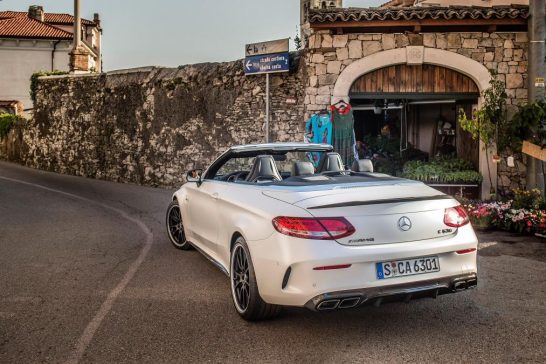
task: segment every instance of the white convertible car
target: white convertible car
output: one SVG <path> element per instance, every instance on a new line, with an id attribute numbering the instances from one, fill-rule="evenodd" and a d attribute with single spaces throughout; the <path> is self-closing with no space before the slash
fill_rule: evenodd
<path id="1" fill-rule="evenodd" d="M 225 152 L 200 175 L 195 171 L 188 173 L 188 181 L 174 195 L 168 209 L 166 222 L 170 240 L 175 247 L 184 250 L 195 247 L 230 277 L 232 298 L 239 315 L 248 320 L 268 319 L 279 313 L 281 306 L 298 306 L 320 311 L 350 308 L 371 303 L 377 305 L 391 301 L 408 301 L 415 298 L 434 297 L 475 287 L 477 283 L 477 240 L 466 213 L 456 200 L 421 183 L 374 173 L 370 160 L 356 161 L 350 170 L 345 169 L 339 156 L 330 145 L 295 143 L 234 146 Z M 321 158 L 318 170 L 309 160 L 310 155 Z"/>

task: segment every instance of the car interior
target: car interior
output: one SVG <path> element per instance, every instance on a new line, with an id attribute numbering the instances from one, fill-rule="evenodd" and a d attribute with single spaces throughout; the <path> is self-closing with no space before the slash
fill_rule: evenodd
<path id="1" fill-rule="evenodd" d="M 366 159 L 354 161 L 350 169 L 345 167 L 339 154 L 335 152 L 321 152 L 317 169 L 311 161 L 311 156 L 307 153 L 295 153 L 285 152 L 283 153 L 261 154 L 256 156 L 250 155 L 238 158 L 234 158 L 227 161 L 219 169 L 215 175 L 214 179 L 222 181 L 247 184 L 294 185 L 294 186 L 316 184 L 349 183 L 376 180 L 389 180 L 395 178 L 384 174 L 374 173 L 372 160 Z"/>

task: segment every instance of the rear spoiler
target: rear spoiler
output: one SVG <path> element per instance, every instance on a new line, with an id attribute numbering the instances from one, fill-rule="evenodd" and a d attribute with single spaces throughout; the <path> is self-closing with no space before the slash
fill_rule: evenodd
<path id="1" fill-rule="evenodd" d="M 414 197 L 401 198 L 385 199 L 365 201 L 352 201 L 348 202 L 325 205 L 310 207 L 306 209 L 318 209 L 337 208 L 342 207 L 363 206 L 368 205 L 391 204 L 398 203 L 415 202 L 422 201 L 441 200 L 452 199 L 452 197 L 445 195 L 435 195 L 437 196 Z"/>

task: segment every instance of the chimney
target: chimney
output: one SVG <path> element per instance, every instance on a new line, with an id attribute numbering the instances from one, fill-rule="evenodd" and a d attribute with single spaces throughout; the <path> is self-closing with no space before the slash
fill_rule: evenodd
<path id="1" fill-rule="evenodd" d="M 93 21 L 100 29 L 100 26 L 101 22 L 100 17 L 98 13 L 94 13 Z"/>
<path id="2" fill-rule="evenodd" d="M 29 7 L 28 16 L 30 18 L 37 20 L 41 22 L 44 22 L 44 11 L 42 6 L 34 5 L 33 5 Z"/>

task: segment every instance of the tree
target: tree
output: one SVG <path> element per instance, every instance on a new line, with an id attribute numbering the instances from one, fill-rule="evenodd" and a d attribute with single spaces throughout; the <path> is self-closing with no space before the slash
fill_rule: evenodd
<path id="1" fill-rule="evenodd" d="M 546 131 L 544 128 L 544 124 L 546 117 L 546 99 L 527 103 L 518 106 L 518 110 L 514 115 L 511 122 L 506 130 L 504 138 L 501 142 L 503 147 L 510 147 L 517 150 L 521 149 L 523 140 L 527 140 L 534 144 L 543 145 L 546 138 Z M 527 134 L 530 130 L 532 134 Z"/>
<path id="2" fill-rule="evenodd" d="M 302 42 L 299 33 L 299 29 L 297 26 L 296 31 L 296 35 L 294 39 L 294 42 L 296 50 L 300 50 L 302 47 Z"/>
<path id="3" fill-rule="evenodd" d="M 495 149 L 499 143 L 499 132 L 502 133 L 502 141 L 507 131 L 507 117 L 506 102 L 507 96 L 504 82 L 498 79 L 497 74 L 491 70 L 491 79 L 489 88 L 483 92 L 483 97 L 484 101 L 480 109 L 476 110 L 473 114 L 471 119 L 468 119 L 466 114 L 463 109 L 459 109 L 459 115 L 458 120 L 462 129 L 470 133 L 475 140 L 479 140 L 484 144 L 487 160 L 488 175 L 491 186 L 490 195 L 496 195 L 496 187 L 493 186 L 489 157 L 489 152 L 495 153 Z"/>

